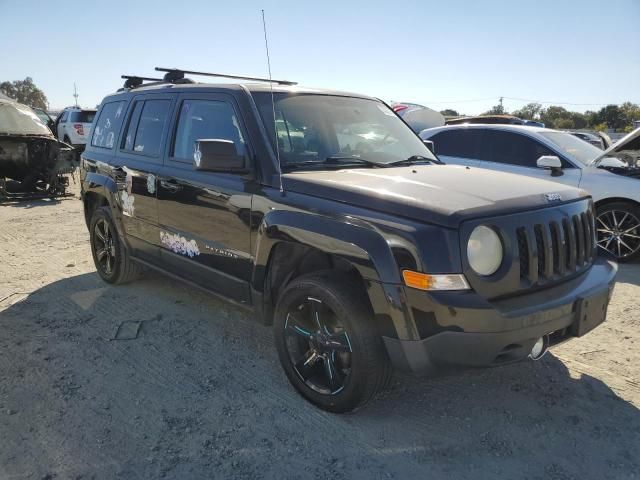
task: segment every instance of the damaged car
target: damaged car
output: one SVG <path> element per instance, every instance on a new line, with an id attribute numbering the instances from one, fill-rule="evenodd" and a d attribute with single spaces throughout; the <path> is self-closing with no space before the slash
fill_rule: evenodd
<path id="1" fill-rule="evenodd" d="M 516 125 L 477 124 L 473 125 L 452 125 L 424 130 L 420 134 L 422 139 L 432 141 L 439 158 L 446 163 L 477 167 L 545 179 L 585 189 L 592 195 L 596 207 L 597 243 L 600 248 L 614 255 L 621 262 L 640 260 L 640 167 L 638 161 L 640 157 L 640 128 L 629 134 L 604 151 L 570 133 L 546 128 L 527 127 Z"/>
<path id="2" fill-rule="evenodd" d="M 60 196 L 65 194 L 69 179 L 64 174 L 72 173 L 78 164 L 76 154 L 71 147 L 57 140 L 47 126 L 31 108 L 5 97 L 0 97 L 0 198 L 18 198 L 26 196 Z"/>

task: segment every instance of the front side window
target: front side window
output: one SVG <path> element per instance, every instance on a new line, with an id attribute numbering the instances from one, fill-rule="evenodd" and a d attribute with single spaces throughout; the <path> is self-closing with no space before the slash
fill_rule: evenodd
<path id="1" fill-rule="evenodd" d="M 103 105 L 98 118 L 93 128 L 91 145 L 97 147 L 111 149 L 113 147 L 123 121 L 125 110 L 125 101 L 120 101 L 116 102 L 111 102 Z"/>
<path id="2" fill-rule="evenodd" d="M 228 103 L 223 101 L 201 100 L 184 100 L 181 106 L 173 152 L 173 157 L 179 160 L 192 161 L 195 148 L 196 141 L 203 139 L 217 139 L 230 140 L 234 142 L 238 155 L 246 155 L 246 145 L 240 129 L 238 119 L 232 106 Z"/>
<path id="3" fill-rule="evenodd" d="M 537 160 L 540 156 L 547 155 L 555 155 L 555 153 L 540 143 L 528 137 L 518 133 L 496 130 L 484 130 L 483 136 L 479 153 L 480 160 L 533 168 L 537 168 Z"/>
<path id="4" fill-rule="evenodd" d="M 348 163 L 358 159 L 384 164 L 405 160 L 417 156 L 430 160 L 436 160 L 433 155 L 409 127 L 399 119 L 393 111 L 380 102 L 368 99 L 328 95 L 275 93 L 275 126 L 271 94 L 266 92 L 253 93 L 273 147 L 277 138 L 282 167 L 294 167 L 306 164 Z"/>

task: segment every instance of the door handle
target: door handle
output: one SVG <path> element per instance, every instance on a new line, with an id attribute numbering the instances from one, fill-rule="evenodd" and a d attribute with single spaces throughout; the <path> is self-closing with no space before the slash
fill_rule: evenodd
<path id="1" fill-rule="evenodd" d="M 160 183 L 161 187 L 172 193 L 176 193 L 182 189 L 182 186 L 175 180 L 161 180 Z"/>

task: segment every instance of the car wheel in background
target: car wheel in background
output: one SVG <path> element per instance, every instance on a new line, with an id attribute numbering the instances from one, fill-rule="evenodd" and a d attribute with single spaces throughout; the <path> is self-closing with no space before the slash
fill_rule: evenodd
<path id="1" fill-rule="evenodd" d="M 597 243 L 599 247 L 607 251 L 616 257 L 619 262 L 630 262 L 640 259 L 640 206 L 629 202 L 611 202 L 598 207 L 596 213 L 596 221 Z"/>

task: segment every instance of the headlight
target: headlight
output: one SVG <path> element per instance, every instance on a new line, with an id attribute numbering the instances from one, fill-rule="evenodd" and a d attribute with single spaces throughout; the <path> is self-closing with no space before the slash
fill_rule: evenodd
<path id="1" fill-rule="evenodd" d="M 475 228 L 471 234 L 467 246 L 467 258 L 472 269 L 477 273 L 484 276 L 490 275 L 496 272 L 502 263 L 503 257 L 503 250 L 502 243 L 497 233 L 493 229 L 482 225 Z"/>

